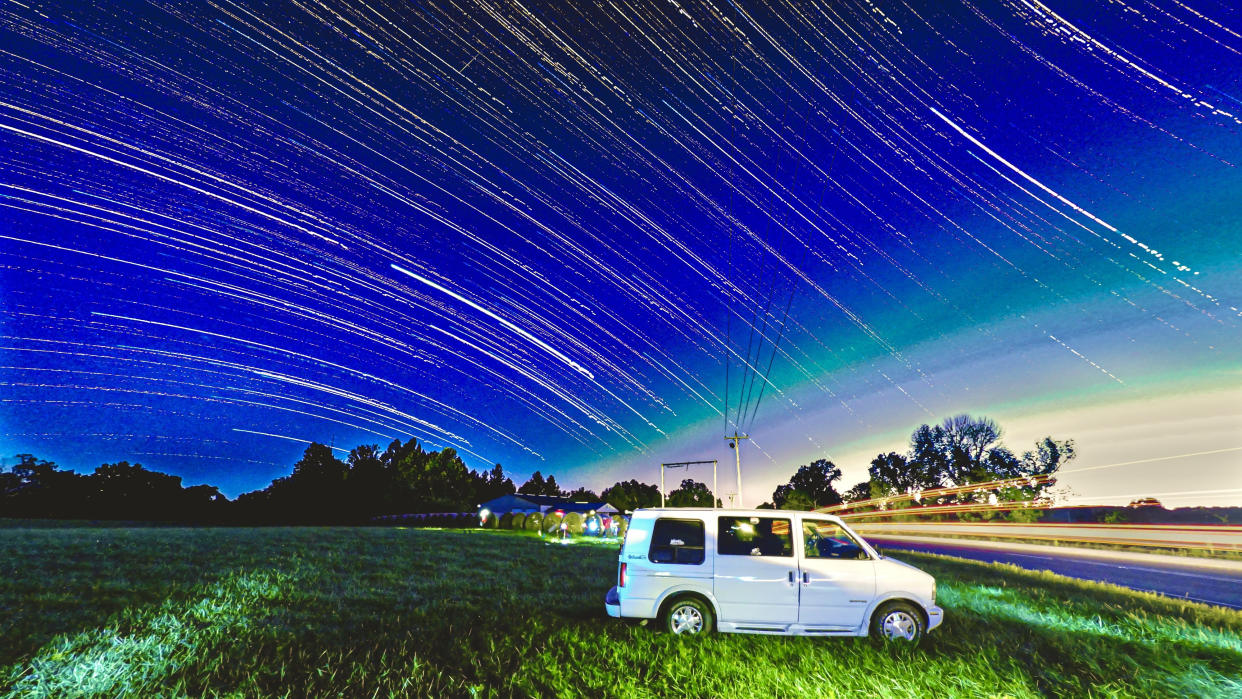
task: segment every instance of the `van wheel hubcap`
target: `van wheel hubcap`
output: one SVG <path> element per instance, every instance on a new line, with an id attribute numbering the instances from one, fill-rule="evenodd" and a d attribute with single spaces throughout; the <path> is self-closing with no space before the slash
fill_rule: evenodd
<path id="1" fill-rule="evenodd" d="M 882 624 L 882 632 L 884 637 L 888 639 L 894 639 L 915 640 L 918 628 L 917 621 L 907 612 L 899 610 L 891 612 L 884 617 Z"/>
<path id="2" fill-rule="evenodd" d="M 675 634 L 695 634 L 700 632 L 703 627 L 703 616 L 695 607 L 688 605 L 676 607 L 671 616 L 671 631 Z"/>

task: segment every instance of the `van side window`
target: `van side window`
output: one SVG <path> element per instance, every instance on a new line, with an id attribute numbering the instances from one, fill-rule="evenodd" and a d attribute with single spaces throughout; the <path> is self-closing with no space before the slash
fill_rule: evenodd
<path id="1" fill-rule="evenodd" d="M 719 517 L 718 553 L 722 555 L 737 555 L 793 557 L 793 548 L 791 520 L 787 519 L 759 517 Z"/>
<path id="2" fill-rule="evenodd" d="M 651 544 L 648 557 L 652 563 L 687 564 L 694 565 L 704 563 L 704 524 L 702 520 L 661 518 L 654 523 Z"/>
<path id="3" fill-rule="evenodd" d="M 859 544 L 840 526 L 832 522 L 824 520 L 804 520 L 803 540 L 804 544 L 804 558 L 868 559 L 869 557 Z"/>

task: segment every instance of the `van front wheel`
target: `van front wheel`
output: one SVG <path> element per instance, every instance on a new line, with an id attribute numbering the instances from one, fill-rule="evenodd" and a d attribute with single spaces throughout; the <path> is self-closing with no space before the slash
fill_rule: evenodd
<path id="1" fill-rule="evenodd" d="M 667 607 L 663 618 L 665 629 L 670 633 L 676 635 L 701 635 L 710 633 L 713 627 L 713 617 L 712 612 L 708 604 L 698 598 L 687 597 L 676 600 Z"/>
<path id="2" fill-rule="evenodd" d="M 906 641 L 912 644 L 917 644 L 922 638 L 924 631 L 924 624 L 921 614 L 908 602 L 892 602 L 882 606 L 872 617 L 870 633 L 873 639 L 880 641 Z"/>

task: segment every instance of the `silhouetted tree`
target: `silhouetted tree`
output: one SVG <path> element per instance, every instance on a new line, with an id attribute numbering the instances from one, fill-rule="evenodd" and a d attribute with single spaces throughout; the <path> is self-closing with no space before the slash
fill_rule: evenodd
<path id="1" fill-rule="evenodd" d="M 810 495 L 799 489 L 789 489 L 783 495 L 782 501 L 778 507 L 785 510 L 811 510 L 816 508 L 815 504 Z"/>
<path id="2" fill-rule="evenodd" d="M 994 420 L 961 414 L 947 419 L 937 426 L 921 425 L 912 434 L 909 454 L 904 456 L 896 453 L 882 454 L 873 459 L 869 470 L 871 496 L 881 496 L 914 493 L 943 486 L 956 486 L 1053 474 L 1076 454 L 1072 440 L 1060 441 L 1047 437 L 1037 442 L 1034 449 L 1018 457 L 1000 442 L 1002 431 Z M 983 502 L 1046 501 L 1054 480 L 1043 483 L 1015 483 L 1002 487 L 992 487 L 979 491 L 966 491 L 950 498 L 959 502 Z M 1028 515 L 1015 514 L 1012 518 L 1032 518 Z"/>
<path id="3" fill-rule="evenodd" d="M 540 471 L 536 470 L 528 480 L 519 487 L 517 492 L 522 494 L 537 495 L 544 495 L 547 487 L 546 482 Z"/>
<path id="4" fill-rule="evenodd" d="M 623 512 L 644 508 L 656 507 L 660 506 L 660 495 L 658 486 L 639 482 L 632 479 L 624 482 L 618 482 L 601 492 L 601 499 Z"/>
<path id="5" fill-rule="evenodd" d="M 165 520 L 176 519 L 182 506 L 181 497 L 182 493 L 181 478 L 158 472 L 150 471 L 137 464 L 123 461 L 99 466 L 90 477 L 92 487 L 90 511 L 93 517 L 108 519 Z"/>
<path id="6" fill-rule="evenodd" d="M 599 496 L 592 491 L 583 487 L 577 489 L 569 492 L 564 496 L 572 501 L 581 502 L 596 502 L 600 500 Z"/>
<path id="7" fill-rule="evenodd" d="M 545 480 L 539 471 L 535 471 L 529 480 L 518 489 L 518 493 L 534 495 L 559 496 L 564 495 L 556 482 L 555 477 L 551 475 Z"/>
<path id="8" fill-rule="evenodd" d="M 398 493 L 393 475 L 382 457 L 377 445 L 359 445 L 352 450 L 346 459 L 347 466 L 345 499 L 349 514 L 358 519 L 365 519 L 376 515 L 394 511 L 395 497 Z"/>
<path id="9" fill-rule="evenodd" d="M 867 480 L 856 484 L 842 494 L 844 502 L 849 503 L 872 499 L 871 486 L 871 481 Z"/>
<path id="10" fill-rule="evenodd" d="M 876 485 L 876 496 L 880 497 L 889 495 L 909 493 L 929 487 L 929 483 L 936 480 L 921 478 L 923 474 L 919 462 L 908 461 L 906 457 L 891 451 L 890 453 L 877 455 L 872 461 L 868 471 L 871 478 L 870 483 Z"/>
<path id="11" fill-rule="evenodd" d="M 912 434 L 908 462 L 914 464 L 911 468 L 918 472 L 905 478 L 909 483 L 913 483 L 916 489 L 927 489 L 939 487 L 946 484 L 949 468 L 947 460 L 941 452 L 937 435 L 929 425 L 923 423 Z M 903 486 L 896 482 L 880 481 L 881 492 L 903 493 L 908 491 L 908 485 Z"/>
<path id="12" fill-rule="evenodd" d="M 516 492 L 516 488 L 512 480 L 504 474 L 501 464 L 497 463 L 487 475 L 483 490 L 479 496 L 480 501 L 485 501 Z"/>
<path id="13" fill-rule="evenodd" d="M 666 505 L 670 507 L 713 507 L 713 495 L 708 487 L 704 484 L 691 479 L 684 479 L 679 488 L 669 493 L 666 499 Z M 719 506 L 719 500 L 715 501 Z"/>
<path id="14" fill-rule="evenodd" d="M 842 499 L 833 484 L 841 478 L 841 470 L 832 462 L 825 459 L 818 459 L 810 464 L 799 467 L 788 483 L 777 487 L 773 494 L 773 503 L 777 508 L 786 509 L 786 503 L 795 491 L 802 493 L 795 504 L 803 505 L 808 499 L 812 507 L 799 507 L 793 509 L 810 509 L 840 504 Z"/>
<path id="15" fill-rule="evenodd" d="M 56 463 L 36 458 L 30 454 L 17 454 L 18 464 L 11 467 L 4 486 L 6 494 L 4 511 L 10 516 L 44 518 L 86 518 L 86 501 L 91 488 L 85 477 L 73 471 L 62 470 Z"/>

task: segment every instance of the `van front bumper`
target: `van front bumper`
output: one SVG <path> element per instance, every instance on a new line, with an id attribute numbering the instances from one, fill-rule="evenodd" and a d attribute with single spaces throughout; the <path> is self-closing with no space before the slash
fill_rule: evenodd
<path id="1" fill-rule="evenodd" d="M 938 606 L 934 606 L 926 607 L 926 611 L 928 619 L 928 631 L 937 628 L 943 621 L 944 616 L 943 609 Z"/>
<path id="2" fill-rule="evenodd" d="M 617 587 L 613 586 L 606 595 L 605 600 L 605 607 L 606 611 L 610 617 L 617 618 L 621 617 L 621 606 Z"/>

